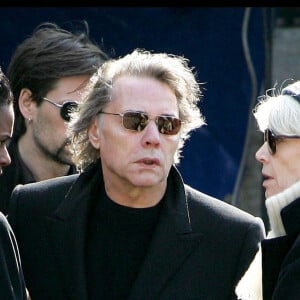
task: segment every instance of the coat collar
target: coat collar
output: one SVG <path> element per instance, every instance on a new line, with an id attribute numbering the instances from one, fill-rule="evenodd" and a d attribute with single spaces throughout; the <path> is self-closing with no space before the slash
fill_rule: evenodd
<path id="1" fill-rule="evenodd" d="M 137 299 L 141 299 L 142 294 L 150 292 L 154 299 L 170 276 L 175 272 L 178 267 L 196 247 L 199 244 L 200 236 L 193 233 L 190 222 L 188 205 L 185 193 L 184 185 L 181 176 L 174 165 L 168 178 L 168 185 L 165 198 L 158 224 L 155 230 L 147 255 L 131 292 L 130 300 Z M 66 292 L 72 299 L 87 299 L 87 295 L 85 271 L 85 246 L 87 218 L 92 196 L 96 186 L 104 188 L 103 180 L 101 170 L 101 163 L 99 162 L 82 173 L 74 183 L 66 195 L 64 200 L 54 214 L 47 219 L 47 225 L 55 254 L 57 258 L 59 270 L 61 270 Z"/>

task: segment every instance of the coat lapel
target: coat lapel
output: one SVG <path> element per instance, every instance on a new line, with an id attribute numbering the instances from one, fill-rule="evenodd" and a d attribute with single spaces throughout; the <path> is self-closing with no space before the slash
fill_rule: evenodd
<path id="1" fill-rule="evenodd" d="M 58 269 L 58 273 L 62 275 L 62 281 L 64 283 L 66 298 L 82 300 L 88 299 L 87 294 L 85 259 L 85 245 L 87 220 L 92 190 L 93 185 L 99 186 L 100 180 L 99 176 L 92 176 L 96 173 L 94 172 L 81 175 L 70 189 L 61 204 L 55 212 L 45 220 L 54 254 L 56 257 Z"/>
<path id="2" fill-rule="evenodd" d="M 170 218 L 166 216 L 164 218 L 158 226 L 149 250 L 138 277 L 133 287 L 129 300 L 148 299 L 145 295 L 151 295 L 151 299 L 159 299 L 159 293 L 167 281 L 184 261 L 194 250 L 198 248 L 201 236 L 190 232 L 185 234 L 183 233 L 176 233 L 174 230 L 174 223 L 170 222 Z"/>
<path id="3" fill-rule="evenodd" d="M 194 251 L 198 248 L 202 235 L 193 233 L 190 223 L 188 209 L 182 181 L 177 171 L 173 167 L 168 184 L 168 189 L 164 200 L 165 202 L 162 210 L 160 219 L 153 236 L 152 241 L 141 269 L 133 287 L 129 300 L 135 300 L 142 299 L 147 295 L 151 295 L 151 299 L 158 299 L 160 292 L 167 281 L 178 269 L 178 268 L 190 255 Z"/>

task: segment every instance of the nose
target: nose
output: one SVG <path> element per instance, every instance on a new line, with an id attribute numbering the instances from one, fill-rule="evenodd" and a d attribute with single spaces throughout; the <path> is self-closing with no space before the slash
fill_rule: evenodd
<path id="1" fill-rule="evenodd" d="M 143 132 L 142 143 L 147 146 L 150 145 L 158 145 L 160 142 L 160 134 L 156 125 L 155 120 L 149 120 L 147 125 L 144 129 Z"/>
<path id="2" fill-rule="evenodd" d="M 8 166 L 11 162 L 11 158 L 8 152 L 6 147 L 0 147 L 0 166 L 3 167 Z"/>
<path id="3" fill-rule="evenodd" d="M 270 155 L 268 147 L 267 142 L 264 142 L 260 148 L 259 148 L 255 154 L 255 156 L 256 160 L 262 163 L 266 161 Z"/>

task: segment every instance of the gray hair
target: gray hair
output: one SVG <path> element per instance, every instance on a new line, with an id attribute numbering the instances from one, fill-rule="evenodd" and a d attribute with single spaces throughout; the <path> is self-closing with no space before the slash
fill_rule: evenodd
<path id="1" fill-rule="evenodd" d="M 168 85 L 174 92 L 177 99 L 179 111 L 179 117 L 183 122 L 180 134 L 179 145 L 174 157 L 174 163 L 179 163 L 180 159 L 180 154 L 185 142 L 190 136 L 191 131 L 205 124 L 205 118 L 201 113 L 198 104 L 202 95 L 200 85 L 196 80 L 193 68 L 188 67 L 188 59 L 183 57 L 165 53 L 154 53 L 141 49 L 136 49 L 131 53 L 119 59 L 112 59 L 105 62 L 91 78 L 86 96 L 84 100 L 80 105 L 80 109 L 72 115 L 72 120 L 69 124 L 69 130 L 72 136 L 74 148 L 74 161 L 79 170 L 83 170 L 90 164 L 96 161 L 100 156 L 99 151 L 93 147 L 89 140 L 88 133 L 88 129 L 91 123 L 94 119 L 106 106 L 111 100 L 111 96 L 113 85 L 116 79 L 124 75 L 132 76 L 149 77 L 156 79 Z"/>
<path id="2" fill-rule="evenodd" d="M 253 114 L 258 124 L 259 129 L 263 131 L 268 128 L 277 135 L 300 135 L 300 81 L 296 81 L 282 89 L 275 87 L 271 89 L 266 91 L 266 94 L 260 97 L 258 103 L 253 110 Z"/>

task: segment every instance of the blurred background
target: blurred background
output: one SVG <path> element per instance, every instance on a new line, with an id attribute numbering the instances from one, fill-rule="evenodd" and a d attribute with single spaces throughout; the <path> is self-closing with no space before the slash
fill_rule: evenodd
<path id="1" fill-rule="evenodd" d="M 12 54 L 18 44 L 31 34 L 34 28 L 42 22 L 54 22 L 69 30 L 80 30 L 82 20 L 86 20 L 90 26 L 90 38 L 103 48 L 110 57 L 119 57 L 137 48 L 182 55 L 189 59 L 197 74 L 197 80 L 203 84 L 203 97 L 199 105 L 206 119 L 207 125 L 193 132 L 191 138 L 187 141 L 179 168 L 186 183 L 195 188 L 241 208 L 265 220 L 264 195 L 261 185 L 260 165 L 255 161 L 254 154 L 262 142 L 262 135 L 258 131 L 251 112 L 259 95 L 263 94 L 265 90 L 283 82 L 287 78 L 300 79 L 300 8 L 296 7 L 132 7 L 101 7 L 0 7 L 0 24 L 1 32 L 0 55 L 0 64 L 5 72 Z"/>

